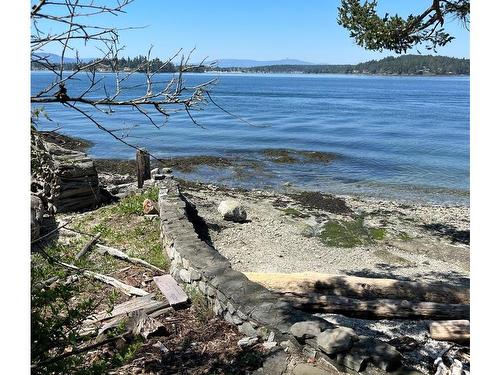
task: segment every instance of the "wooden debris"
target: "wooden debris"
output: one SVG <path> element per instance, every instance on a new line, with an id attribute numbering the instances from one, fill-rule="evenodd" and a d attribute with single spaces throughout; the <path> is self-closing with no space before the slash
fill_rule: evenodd
<path id="1" fill-rule="evenodd" d="M 127 325 L 132 334 L 136 336 L 141 335 L 145 340 L 152 336 L 165 335 L 167 332 L 166 327 L 155 319 L 149 316 L 142 310 L 138 310 L 129 314 L 129 319 Z"/>
<path id="2" fill-rule="evenodd" d="M 145 150 L 137 150 L 136 155 L 137 174 L 138 186 L 140 188 L 142 188 L 145 180 L 151 179 L 150 158 L 149 153 Z"/>
<path id="3" fill-rule="evenodd" d="M 81 250 L 76 256 L 75 259 L 78 260 L 91 250 L 91 249 L 97 242 L 100 239 L 101 233 L 99 233 L 96 235 L 87 242 Z"/>
<path id="4" fill-rule="evenodd" d="M 444 341 L 448 341 L 460 343 L 468 343 L 470 340 L 470 320 L 448 320 L 446 321 L 432 322 L 429 326 L 430 334 L 431 338 L 435 340 Z"/>
<path id="5" fill-rule="evenodd" d="M 469 318 L 470 312 L 470 306 L 463 304 L 448 304 L 429 302 L 412 302 L 404 300 L 395 300 L 385 299 L 369 300 L 365 301 L 346 297 L 336 296 L 328 296 L 312 293 L 307 296 L 289 294 L 283 294 L 284 299 L 291 303 L 294 307 L 301 310 L 317 312 L 338 313 L 343 315 L 377 319 L 382 318 L 419 318 L 434 319 Z"/>
<path id="6" fill-rule="evenodd" d="M 91 277 L 114 287 L 120 290 L 129 296 L 133 295 L 140 296 L 144 296 L 148 294 L 148 292 L 143 290 L 124 283 L 112 277 L 101 274 L 91 271 L 86 270 L 82 272 L 86 276 Z"/>
<path id="7" fill-rule="evenodd" d="M 164 275 L 162 276 L 152 277 L 155 283 L 166 298 L 169 302 L 171 306 L 174 306 L 186 303 L 188 299 L 188 297 L 184 291 L 180 287 L 171 275 Z"/>
<path id="8" fill-rule="evenodd" d="M 434 302 L 439 303 L 466 304 L 470 303 L 469 289 L 451 286 L 444 283 L 415 282 L 392 279 L 371 278 L 350 276 L 343 276 L 312 272 L 298 273 L 264 273 L 246 272 L 245 274 L 250 280 L 261 284 L 267 288 L 282 293 L 291 293 L 305 295 L 315 293 L 365 299 L 375 299 L 379 298 Z"/>
<path id="9" fill-rule="evenodd" d="M 143 290 L 124 283 L 112 277 L 91 271 L 82 269 L 74 265 L 58 261 L 59 264 L 66 267 L 82 273 L 84 276 L 92 278 L 113 286 L 128 295 L 144 296 L 149 293 Z"/>
<path id="10" fill-rule="evenodd" d="M 151 269 L 158 272 L 164 273 L 165 271 L 143 260 L 143 259 L 131 257 L 122 251 L 108 246 L 97 244 L 97 251 L 101 254 L 107 254 L 122 260 L 135 264 L 141 265 Z"/>
<path id="11" fill-rule="evenodd" d="M 154 312 L 160 310 L 167 308 L 170 304 L 166 301 L 160 301 L 153 299 L 155 293 L 151 293 L 144 296 L 140 297 L 133 298 L 125 302 L 115 306 L 111 312 L 102 312 L 98 314 L 93 316 L 86 321 L 85 324 L 94 323 L 105 320 L 111 319 L 121 315 L 133 312 L 133 311 L 142 310 L 149 314 Z"/>

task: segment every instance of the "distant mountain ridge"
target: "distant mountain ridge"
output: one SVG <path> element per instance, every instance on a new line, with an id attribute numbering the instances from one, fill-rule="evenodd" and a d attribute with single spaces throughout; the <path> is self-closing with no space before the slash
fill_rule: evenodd
<path id="1" fill-rule="evenodd" d="M 48 62 L 54 64 L 59 64 L 61 60 L 61 56 L 51 53 L 37 53 L 37 56 L 47 59 Z M 77 59 L 76 58 L 68 57 L 65 56 L 64 61 L 66 63 L 76 63 Z M 95 58 L 80 58 L 80 62 L 85 62 L 83 63 L 89 62 L 95 60 Z"/>
<path id="2" fill-rule="evenodd" d="M 247 59 L 220 59 L 213 61 L 214 65 L 221 68 L 229 68 L 233 67 L 238 68 L 248 68 L 264 66 L 287 65 L 314 65 L 314 63 L 293 59 L 290 59 L 286 59 L 276 60 L 263 61 Z"/>

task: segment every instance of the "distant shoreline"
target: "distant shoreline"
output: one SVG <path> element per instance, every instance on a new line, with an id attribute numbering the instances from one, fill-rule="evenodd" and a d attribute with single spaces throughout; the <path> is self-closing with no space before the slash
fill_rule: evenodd
<path id="1" fill-rule="evenodd" d="M 305 76 L 328 75 L 357 76 L 378 77 L 470 77 L 470 74 L 434 74 L 430 73 L 422 74 L 394 74 L 372 73 L 330 73 L 326 72 L 322 73 L 294 72 L 255 72 L 233 71 L 215 71 L 195 72 L 185 72 L 182 74 L 199 75 L 213 75 L 217 74 L 226 75 L 257 75 L 268 76 L 280 74 L 285 75 L 301 75 Z M 31 73 L 38 73 L 51 72 L 49 69 L 36 69 L 31 71 Z M 98 71 L 99 74 L 114 74 L 117 72 L 105 71 Z M 177 72 L 165 72 L 157 74 L 177 74 Z M 63 72 L 70 73 L 75 72 L 72 70 L 63 70 Z M 121 70 L 117 73 L 130 73 L 127 71 Z M 141 72 L 136 72 L 132 74 L 145 74 Z"/>

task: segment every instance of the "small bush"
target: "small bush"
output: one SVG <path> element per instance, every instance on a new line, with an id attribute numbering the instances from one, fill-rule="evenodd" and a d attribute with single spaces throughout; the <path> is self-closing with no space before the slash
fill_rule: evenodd
<path id="1" fill-rule="evenodd" d="M 200 321 L 205 323 L 211 320 L 215 315 L 208 302 L 204 295 L 197 289 L 193 287 L 188 287 L 186 291 L 190 299 L 191 303 L 191 307 L 194 312 L 196 318 Z"/>

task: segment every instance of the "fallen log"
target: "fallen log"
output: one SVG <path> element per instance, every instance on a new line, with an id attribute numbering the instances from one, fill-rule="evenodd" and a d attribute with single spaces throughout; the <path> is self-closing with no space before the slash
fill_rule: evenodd
<path id="1" fill-rule="evenodd" d="M 118 249 L 103 245 L 97 243 L 97 251 L 101 254 L 107 254 L 122 260 L 132 263 L 144 266 L 160 273 L 164 273 L 165 271 L 143 260 L 143 259 L 131 257 L 125 253 Z"/>
<path id="2" fill-rule="evenodd" d="M 470 340 L 470 320 L 448 320 L 446 321 L 432 322 L 429 326 L 430 335 L 432 339 L 440 341 L 449 341 L 459 343 L 468 343 Z"/>
<path id="3" fill-rule="evenodd" d="M 448 304 L 429 302 L 412 302 L 405 300 L 377 299 L 375 300 L 362 300 L 339 296 L 323 295 L 311 293 L 308 296 L 296 295 L 289 293 L 280 294 L 283 299 L 287 301 L 294 307 L 298 309 L 310 312 L 335 313 L 344 315 L 364 318 L 381 319 L 388 319 L 392 318 L 407 319 L 413 318 L 438 320 L 445 319 L 469 318 L 470 314 L 470 306 L 463 304 Z"/>
<path id="4" fill-rule="evenodd" d="M 292 293 L 306 296 L 313 292 L 327 295 L 342 296 L 363 299 L 376 299 L 380 298 L 393 299 L 401 299 L 413 301 L 420 301 L 457 304 L 470 304 L 469 288 L 461 288 L 438 282 L 433 283 L 425 282 L 402 281 L 402 280 L 335 275 L 311 272 L 299 273 L 262 273 L 246 272 L 245 274 L 250 280 L 261 284 L 267 288 L 282 293 Z"/>

